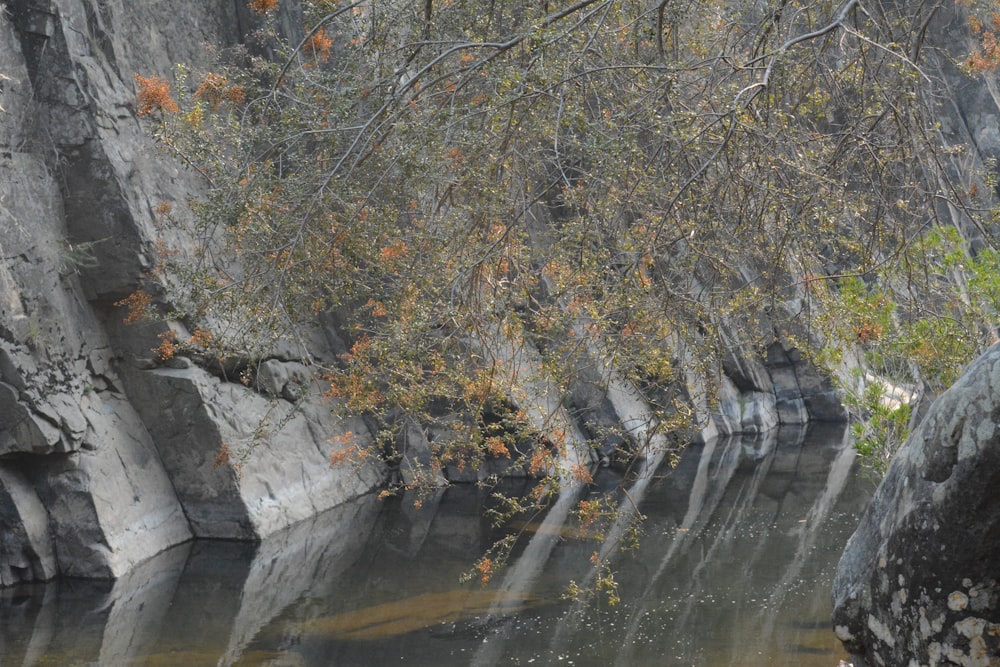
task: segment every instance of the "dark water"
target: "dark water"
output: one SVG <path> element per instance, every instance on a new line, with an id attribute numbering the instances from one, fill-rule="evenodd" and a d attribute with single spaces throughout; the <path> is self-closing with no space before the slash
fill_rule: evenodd
<path id="1" fill-rule="evenodd" d="M 115 584 L 67 581 L 0 591 L 0 665 L 475 665 L 714 666 L 821 665 L 832 667 L 846 657 L 830 629 L 830 580 L 840 552 L 871 493 L 837 431 L 782 432 L 766 440 L 732 439 L 689 448 L 676 468 L 658 470 L 637 502 L 645 516 L 639 549 L 622 553 L 614 528 L 606 532 L 604 545 L 571 520 L 521 522 L 522 536 L 509 563 L 486 588 L 459 580 L 499 534 L 481 515 L 490 498 L 474 488 L 454 488 L 415 506 L 411 498 L 382 501 L 368 497 L 256 545 L 196 541 L 158 556 Z M 610 605 L 606 595 L 567 601 L 562 595 L 571 579 L 586 588 L 593 583 L 592 553 L 610 554 L 620 603 Z M 613 487 L 616 473 L 603 470 L 598 482 Z"/>

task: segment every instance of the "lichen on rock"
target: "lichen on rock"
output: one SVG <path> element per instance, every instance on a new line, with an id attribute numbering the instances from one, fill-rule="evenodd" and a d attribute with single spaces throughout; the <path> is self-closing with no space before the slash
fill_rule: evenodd
<path id="1" fill-rule="evenodd" d="M 926 417 L 896 457 L 842 557 L 834 582 L 834 627 L 847 648 L 870 665 L 943 664 L 993 665 L 1000 654 L 1000 638 L 994 630 L 1000 622 L 1000 597 L 997 593 L 1000 573 L 1000 499 L 1000 441 L 994 423 L 996 399 L 994 388 L 1000 384 L 1000 346 L 994 346 L 968 368 L 965 374 L 931 406 Z"/>

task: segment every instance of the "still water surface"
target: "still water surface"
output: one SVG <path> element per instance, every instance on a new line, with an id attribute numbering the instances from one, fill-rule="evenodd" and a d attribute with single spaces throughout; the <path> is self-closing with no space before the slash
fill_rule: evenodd
<path id="1" fill-rule="evenodd" d="M 570 519 L 520 524 L 522 536 L 509 564 L 486 588 L 459 580 L 499 535 L 482 516 L 490 498 L 473 488 L 453 488 L 415 507 L 411 497 L 386 501 L 365 498 L 255 545 L 199 541 L 180 546 L 144 564 L 118 583 L 64 581 L 0 591 L 0 663 L 4 665 L 117 665 L 426 666 L 559 665 L 632 667 L 662 665 L 718 667 L 772 665 L 834 667 L 846 657 L 830 629 L 830 583 L 836 562 L 872 491 L 837 429 L 777 433 L 765 439 L 733 438 L 687 448 L 678 467 L 658 470 L 636 501 L 645 517 L 639 549 L 622 554 L 614 529 L 607 531 L 604 550 L 611 555 L 621 601 L 612 607 L 602 596 L 575 603 L 562 598 L 570 580 L 586 586 L 593 576 L 590 557 L 603 546 Z M 609 488 L 618 482 L 613 471 L 602 471 L 596 482 Z"/>

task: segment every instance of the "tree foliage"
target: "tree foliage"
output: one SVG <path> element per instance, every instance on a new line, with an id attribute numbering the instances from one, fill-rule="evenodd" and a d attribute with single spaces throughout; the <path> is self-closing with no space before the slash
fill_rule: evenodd
<path id="1" fill-rule="evenodd" d="M 519 439 L 533 437 L 516 398 L 509 357 L 498 353 L 498 340 L 537 347 L 546 377 L 565 395 L 596 352 L 642 389 L 666 426 L 685 414 L 679 358 L 700 364 L 683 370 L 711 378 L 717 353 L 736 344 L 753 354 L 780 337 L 827 353 L 817 357 L 836 367 L 846 349 L 861 349 L 869 365 L 892 382 L 947 384 L 964 361 L 989 341 L 986 325 L 997 316 L 991 267 L 991 186 L 982 173 L 954 171 L 951 157 L 963 150 L 940 130 L 940 68 L 962 63 L 927 38 L 936 15 L 954 8 L 938 3 L 791 0 L 704 2 L 455 0 L 305 1 L 306 31 L 290 40 L 278 33 L 275 2 L 253 2 L 262 24 L 248 47 L 225 52 L 214 72 L 177 71 L 178 112 L 161 98 L 142 107 L 160 113 L 159 138 L 207 178 L 209 195 L 194 206 L 202 254 L 171 270 L 180 302 L 194 319 L 211 322 L 214 345 L 253 357 L 306 321 L 324 315 L 336 321 L 348 349 L 327 371 L 331 396 L 388 426 L 402 413 L 427 423 L 446 417 L 463 433 L 461 451 L 438 452 L 474 466 L 507 455 L 537 469 Z M 489 430 L 505 419 L 512 428 Z"/>

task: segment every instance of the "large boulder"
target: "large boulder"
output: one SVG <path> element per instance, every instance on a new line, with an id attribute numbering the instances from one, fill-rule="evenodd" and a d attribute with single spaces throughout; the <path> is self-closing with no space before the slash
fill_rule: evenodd
<path id="1" fill-rule="evenodd" d="M 840 561 L 833 586 L 835 631 L 848 649 L 867 665 L 1000 665 L 1000 481 L 1000 346 L 994 346 L 968 368 L 964 375 L 932 404 L 922 422 L 895 458 Z"/>

